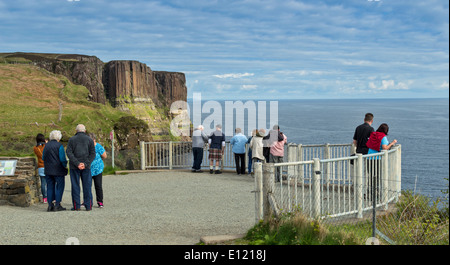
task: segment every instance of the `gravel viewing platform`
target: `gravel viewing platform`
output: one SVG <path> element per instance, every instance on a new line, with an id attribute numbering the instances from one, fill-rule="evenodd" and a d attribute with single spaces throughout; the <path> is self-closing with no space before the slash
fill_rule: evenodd
<path id="1" fill-rule="evenodd" d="M 72 211 L 70 177 L 66 176 L 62 205 L 68 210 L 60 212 L 47 212 L 47 204 L 41 203 L 26 207 L 0 206 L 0 245 L 65 245 L 67 238 L 76 237 L 81 245 L 189 245 L 199 243 L 202 236 L 244 234 L 255 224 L 255 194 L 250 192 L 254 190 L 254 178 L 248 175 L 236 175 L 235 173 L 211 174 L 207 171 L 197 174 L 186 170 L 172 170 L 141 173 L 133 173 L 126 175 L 108 175 L 103 177 L 104 202 L 105 208 L 97 208 L 94 188 L 92 188 L 94 203 L 92 211 Z"/>

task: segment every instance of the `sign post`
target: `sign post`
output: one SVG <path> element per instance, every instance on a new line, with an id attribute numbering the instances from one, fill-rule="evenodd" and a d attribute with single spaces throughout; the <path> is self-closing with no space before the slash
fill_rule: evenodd
<path id="1" fill-rule="evenodd" d="M 112 161 L 112 165 L 113 169 L 115 167 L 114 164 L 114 131 L 113 129 L 110 133 L 110 137 L 112 149 L 111 148 L 112 152 L 111 157 Z"/>

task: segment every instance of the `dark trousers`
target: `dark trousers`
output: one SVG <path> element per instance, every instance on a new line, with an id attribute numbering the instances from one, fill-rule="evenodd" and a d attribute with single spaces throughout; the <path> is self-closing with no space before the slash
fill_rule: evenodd
<path id="1" fill-rule="evenodd" d="M 47 192 L 47 198 L 49 206 L 51 206 L 52 205 L 54 200 L 56 201 L 56 205 L 60 205 L 60 203 L 61 203 L 65 185 L 65 176 L 46 176 Z"/>
<path id="2" fill-rule="evenodd" d="M 201 165 L 203 158 L 203 148 L 195 147 L 193 147 L 193 156 L 194 160 L 192 169 L 199 170 L 201 169 Z"/>
<path id="3" fill-rule="evenodd" d="M 103 197 L 102 180 L 102 173 L 101 173 L 97 175 L 92 177 L 93 181 L 94 181 L 94 185 L 96 194 L 96 198 L 97 202 L 99 202 L 103 203 Z"/>
<path id="4" fill-rule="evenodd" d="M 72 186 L 71 191 L 73 207 L 75 209 L 80 209 L 81 204 L 80 199 L 80 177 L 81 181 L 83 190 L 83 198 L 86 209 L 90 210 L 92 207 L 92 178 L 91 174 L 90 169 L 79 170 L 78 168 L 74 169 L 70 169 L 70 177 Z"/>
<path id="5" fill-rule="evenodd" d="M 248 173 L 250 174 L 252 171 L 252 151 L 249 147 L 248 156 Z"/>
<path id="6" fill-rule="evenodd" d="M 241 154 L 234 153 L 235 157 L 235 161 L 236 169 L 237 174 L 245 174 L 245 153 Z"/>

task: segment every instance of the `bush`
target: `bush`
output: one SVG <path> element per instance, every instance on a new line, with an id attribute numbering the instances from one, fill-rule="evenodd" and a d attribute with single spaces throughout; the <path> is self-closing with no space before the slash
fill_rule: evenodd
<path id="1" fill-rule="evenodd" d="M 250 229 L 244 239 L 249 240 L 248 244 L 253 245 L 350 245 L 361 244 L 361 240 L 356 237 L 353 232 L 337 231 L 331 231 L 319 221 L 309 219 L 299 212 L 287 215 L 278 219 L 272 219 L 266 222 L 261 222 Z"/>
<path id="2" fill-rule="evenodd" d="M 422 195 L 415 194 L 410 191 L 403 191 L 399 201 L 396 206 L 396 211 L 379 219 L 377 223 L 377 228 L 381 231 L 397 244 L 418 245 L 422 245 L 449 244 L 449 229 L 448 208 L 443 210 L 439 208 L 441 201 L 439 200 L 432 202 L 429 198 Z"/>

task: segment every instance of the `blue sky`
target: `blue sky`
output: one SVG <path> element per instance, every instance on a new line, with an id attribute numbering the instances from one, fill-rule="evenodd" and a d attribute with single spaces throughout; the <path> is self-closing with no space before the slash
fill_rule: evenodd
<path id="1" fill-rule="evenodd" d="M 247 0 L 243 1 L 217 0 L 126 1 L 106 0 L 35 0 L 0 1 L 0 52 L 31 52 L 72 53 L 95 55 L 105 62 L 112 60 L 137 60 L 147 64 L 151 69 L 182 72 L 186 74 L 189 98 L 195 92 L 202 93 L 202 99 L 271 99 L 294 98 L 304 99 L 329 98 L 394 98 L 449 97 L 449 5 L 447 0 L 355 0 L 341 1 Z"/>

